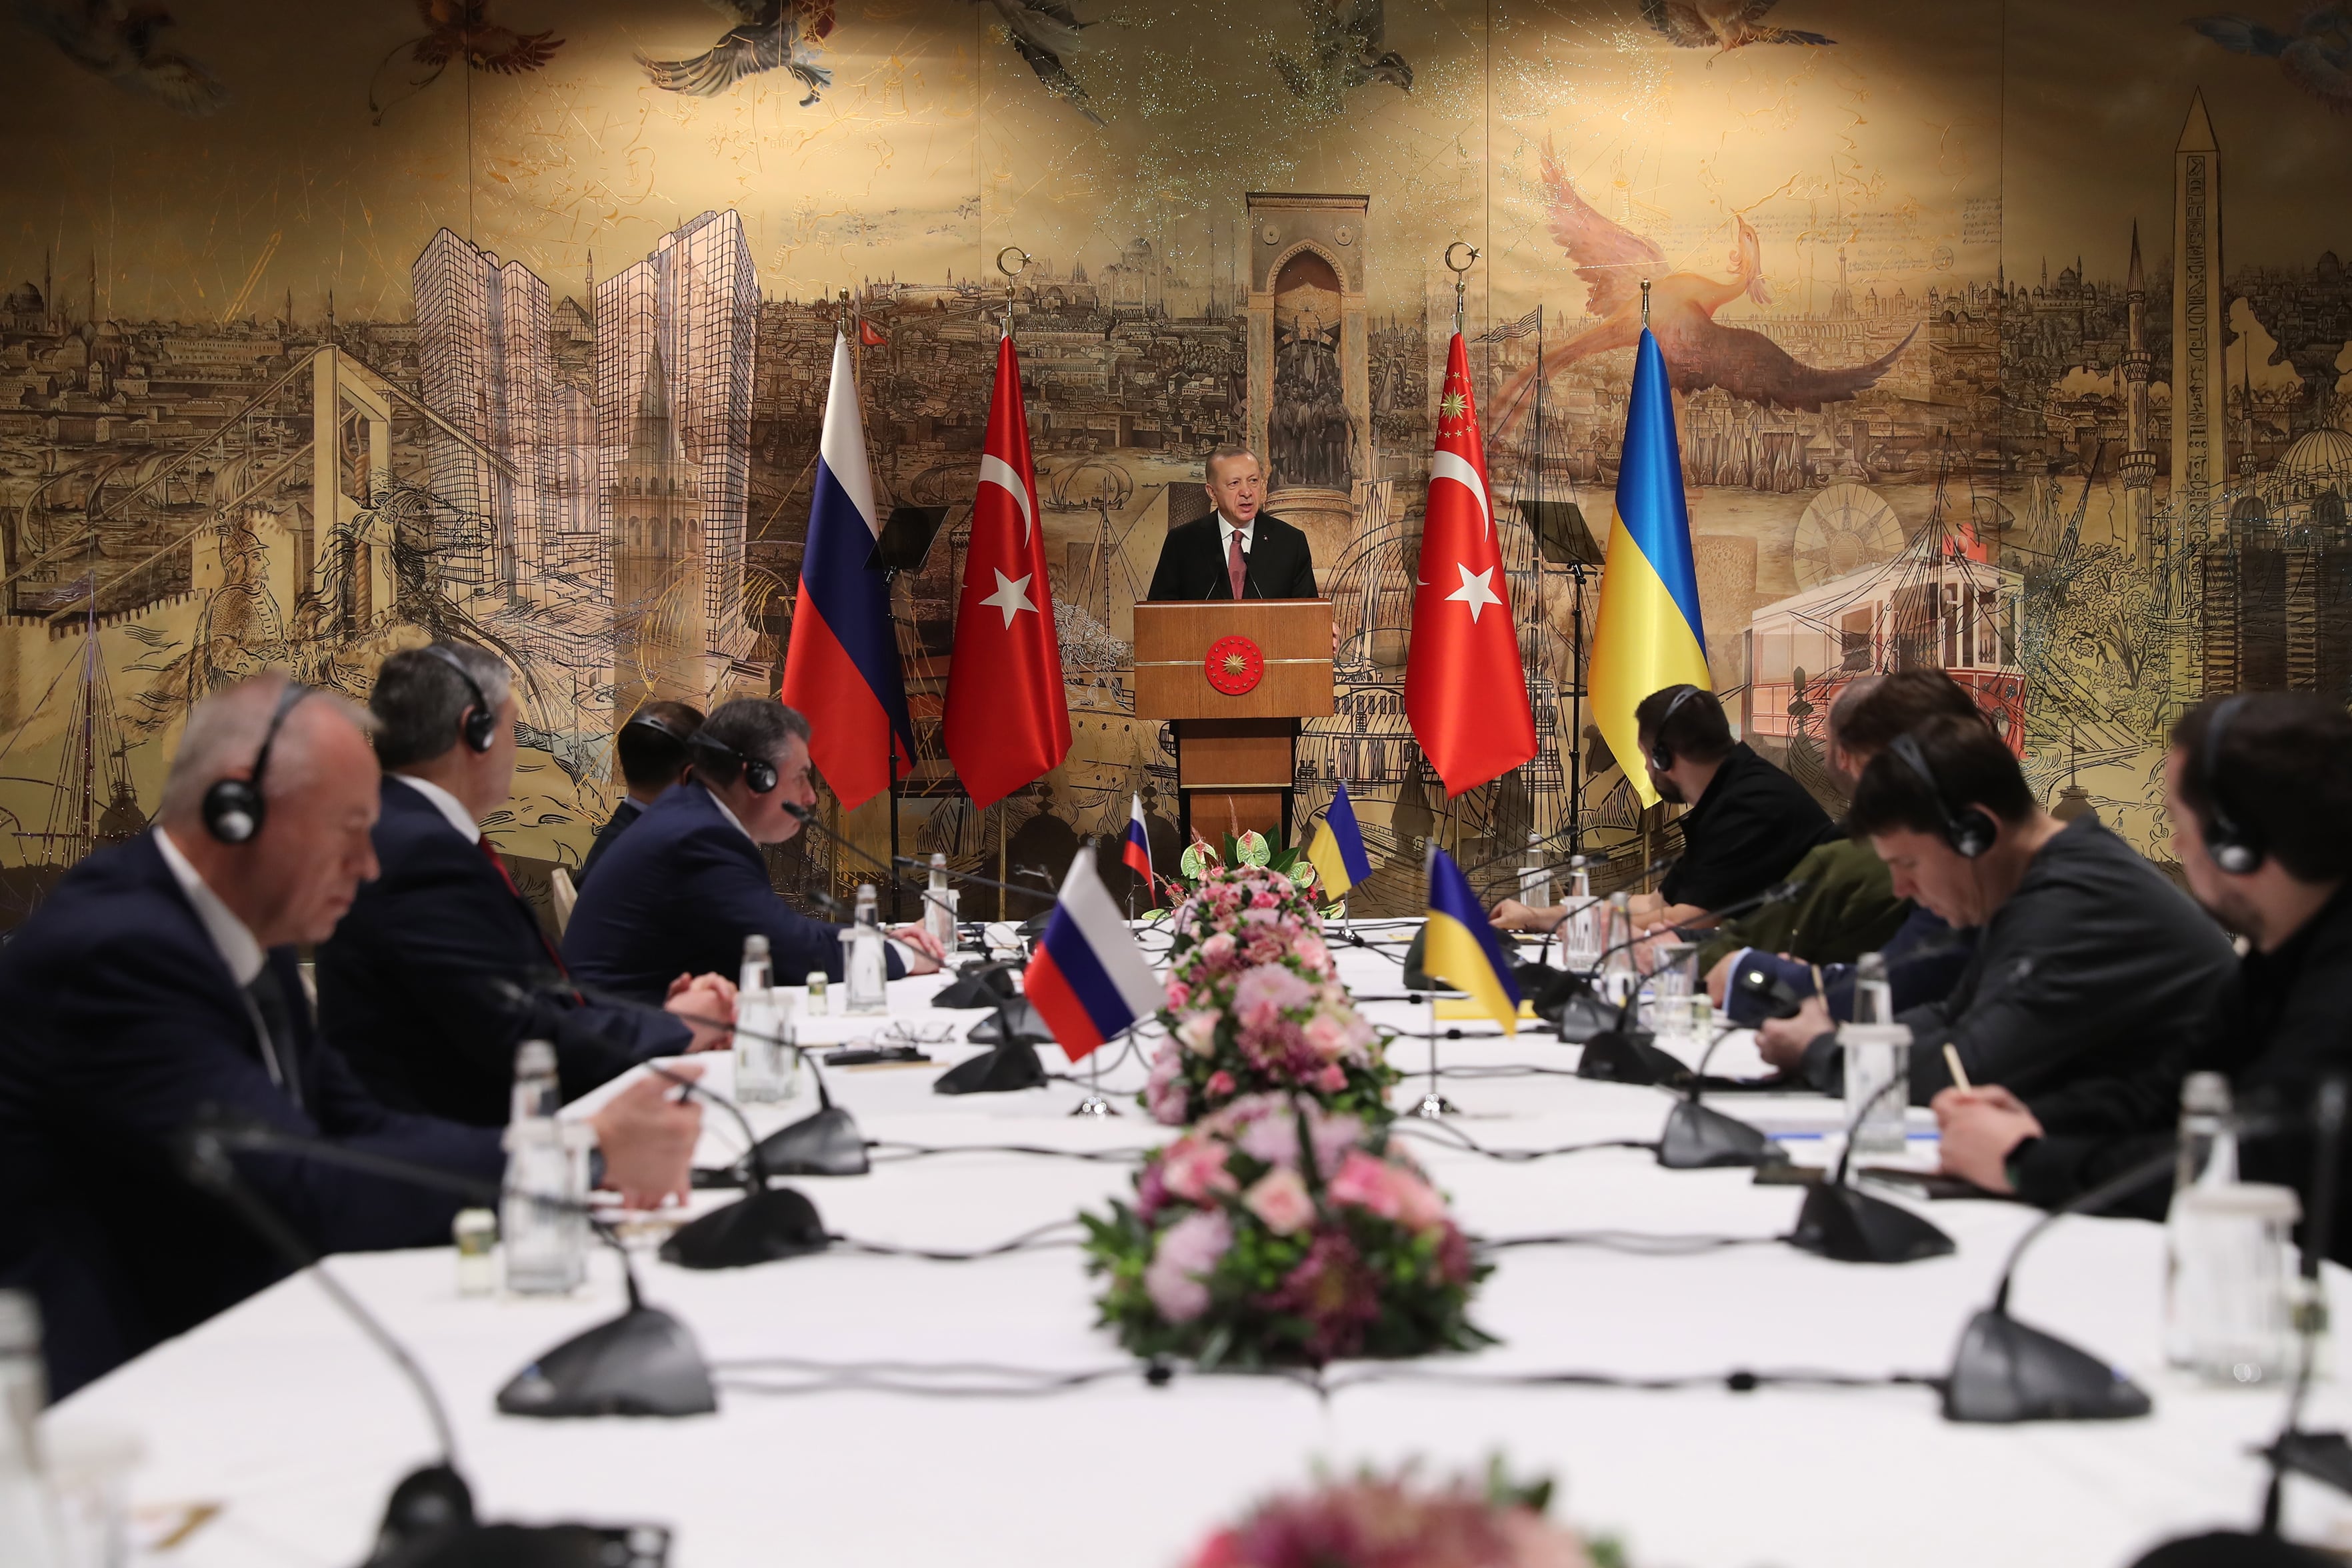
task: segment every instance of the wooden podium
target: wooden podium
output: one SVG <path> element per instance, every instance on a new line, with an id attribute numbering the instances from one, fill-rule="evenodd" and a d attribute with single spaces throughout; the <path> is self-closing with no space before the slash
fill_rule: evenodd
<path id="1" fill-rule="evenodd" d="M 1139 719 L 1173 721 L 1179 771 L 1181 834 L 1189 844 L 1195 827 L 1213 843 L 1224 832 L 1256 829 L 1278 847 L 1287 842 L 1298 720 L 1332 714 L 1331 604 L 1319 599 L 1141 602 L 1134 605 L 1136 710 Z"/>

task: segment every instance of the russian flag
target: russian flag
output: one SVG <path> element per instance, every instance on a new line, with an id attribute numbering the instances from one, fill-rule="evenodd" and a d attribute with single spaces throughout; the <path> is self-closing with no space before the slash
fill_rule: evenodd
<path id="1" fill-rule="evenodd" d="M 875 554 L 880 533 L 848 341 L 837 331 L 803 565 L 780 692 L 781 700 L 804 713 L 812 727 L 811 755 L 825 782 L 845 806 L 855 808 L 891 784 L 894 754 L 900 775 L 911 769 L 913 741 L 887 581 Z"/>
<path id="2" fill-rule="evenodd" d="M 1156 904 L 1156 889 L 1154 885 L 1146 817 L 1138 794 L 1131 795 L 1131 815 L 1122 850 L 1123 863 L 1135 871 L 1143 880 L 1148 897 Z"/>
<path id="3" fill-rule="evenodd" d="M 1061 888 L 1056 904 L 1024 975 L 1025 995 L 1071 1061 L 1079 1060 L 1162 1004 L 1162 987 L 1097 872 L 1092 847 L 1081 847 Z"/>

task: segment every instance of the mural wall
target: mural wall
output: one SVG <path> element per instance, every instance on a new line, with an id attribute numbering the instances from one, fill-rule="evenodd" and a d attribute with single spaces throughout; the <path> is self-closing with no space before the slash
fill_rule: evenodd
<path id="1" fill-rule="evenodd" d="M 1173 847 L 1172 769 L 1158 727 L 1133 717 L 1130 614 L 1168 527 L 1202 514 L 1202 455 L 1239 437 L 1269 458 L 1276 510 L 1307 529 L 1342 624 L 1340 715 L 1308 726 L 1297 783 L 1303 813 L 1348 778 L 1382 866 L 1370 901 L 1410 902 L 1422 838 L 1439 834 L 1471 859 L 1579 823 L 1602 844 L 1648 830 L 1582 712 L 1578 650 L 1598 595 L 1575 542 L 1604 538 L 1643 279 L 1674 377 L 1711 662 L 1745 731 L 1821 790 L 1820 714 L 1853 671 L 1933 663 L 1977 687 L 2050 801 L 2098 814 L 2162 858 L 2156 771 L 2169 715 L 2209 690 L 2287 685 L 2352 698 L 2352 5 L 2277 4 L 2242 18 L 2118 0 L 2037 7 L 1989 0 L 187 0 L 173 13 L 37 0 L 20 10 L 0 80 L 0 923 L 13 923 L 67 864 L 144 824 L 186 706 L 213 684 L 270 663 L 361 694 L 384 652 L 439 632 L 503 648 L 524 673 L 524 769 L 494 837 L 537 867 L 575 863 L 615 797 L 611 733 L 643 698 L 772 690 L 788 631 L 833 331 L 854 334 L 881 500 L 955 509 L 898 606 L 924 755 L 900 812 L 901 843 L 1044 883 L 1144 791 Z M 1457 239 L 1481 251 L 1462 295 L 1544 753 L 1449 806 L 1406 732 L 1401 686 L 1435 385 L 1457 299 L 1440 256 Z M 1008 310 L 1024 359 L 1077 747 L 1041 788 L 976 816 L 940 756 L 936 720 L 995 339 Z M 849 875 L 793 849 L 780 881 Z M 878 847 L 891 829 L 878 806 L 843 825 Z M 1010 288 L 992 261 L 1008 246 L 1031 257 Z"/>

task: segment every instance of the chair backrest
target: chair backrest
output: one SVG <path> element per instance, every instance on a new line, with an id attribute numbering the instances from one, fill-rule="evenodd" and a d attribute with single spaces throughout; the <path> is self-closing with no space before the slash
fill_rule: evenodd
<path id="1" fill-rule="evenodd" d="M 551 891 L 554 916 L 559 936 L 566 931 L 578 894 L 569 872 L 561 866 L 551 870 Z"/>

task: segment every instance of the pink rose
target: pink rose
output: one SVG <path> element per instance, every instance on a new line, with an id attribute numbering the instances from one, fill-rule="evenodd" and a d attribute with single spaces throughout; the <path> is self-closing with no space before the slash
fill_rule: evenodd
<path id="1" fill-rule="evenodd" d="M 1305 1042 L 1325 1063 L 1335 1062 L 1347 1047 L 1349 1033 L 1345 1021 L 1329 1011 L 1318 1011 L 1306 1022 L 1301 1032 Z"/>
<path id="2" fill-rule="evenodd" d="M 1209 937 L 1200 944 L 1199 951 L 1202 963 L 1213 969 L 1229 966 L 1234 960 L 1236 942 L 1229 932 L 1218 931 Z"/>
<path id="3" fill-rule="evenodd" d="M 1222 1100 L 1229 1098 L 1235 1092 L 1237 1085 L 1231 1074 L 1223 1068 L 1213 1072 L 1203 1087 L 1203 1093 L 1211 1099 Z"/>
<path id="4" fill-rule="evenodd" d="M 1231 1225 L 1222 1211 L 1202 1211 L 1185 1215 L 1160 1237 L 1152 1260 L 1145 1271 L 1144 1285 L 1157 1310 L 1169 1322 L 1185 1322 L 1200 1316 L 1209 1306 L 1210 1293 L 1201 1277 L 1213 1270 L 1232 1245 Z"/>
<path id="5" fill-rule="evenodd" d="M 1316 1084 L 1325 1093 L 1337 1094 L 1347 1087 L 1347 1076 L 1343 1068 L 1333 1063 L 1323 1068 L 1316 1078 Z"/>
<path id="6" fill-rule="evenodd" d="M 1153 1061 L 1147 1082 L 1146 1101 L 1149 1111 L 1155 1121 L 1166 1125 L 1181 1125 L 1186 1119 L 1188 1093 L 1181 1080 L 1181 1059 L 1173 1044 L 1163 1044 Z"/>
<path id="7" fill-rule="evenodd" d="M 1308 971 L 1318 975 L 1328 976 L 1333 973 L 1333 962 L 1328 948 L 1318 935 L 1301 931 L 1293 940 L 1292 953 Z"/>
<path id="8" fill-rule="evenodd" d="M 1226 1169 L 1226 1151 L 1222 1144 L 1187 1135 L 1167 1148 L 1160 1162 L 1162 1179 L 1170 1193 L 1190 1203 L 1206 1205 L 1213 1194 L 1235 1192 L 1237 1184 Z"/>
<path id="9" fill-rule="evenodd" d="M 1328 1182 L 1328 1194 L 1332 1202 L 1360 1207 L 1385 1218 L 1395 1219 L 1400 1212 L 1399 1199 L 1390 1178 L 1390 1167 L 1375 1157 L 1360 1150 L 1350 1152 Z"/>
<path id="10" fill-rule="evenodd" d="M 1195 1012 L 1187 1015 L 1180 1021 L 1174 1032 L 1178 1040 L 1193 1054 L 1205 1057 L 1213 1054 L 1218 1019 L 1213 1013 Z"/>
<path id="11" fill-rule="evenodd" d="M 1269 891 L 1262 891 L 1254 895 L 1251 900 L 1251 907 L 1255 910 L 1270 910 L 1278 908 L 1280 901 L 1275 894 Z"/>
<path id="12" fill-rule="evenodd" d="M 1444 1201 L 1436 1191 L 1418 1176 L 1401 1169 L 1391 1168 L 1389 1180 L 1398 1205 L 1396 1216 L 1402 1225 L 1417 1232 L 1430 1232 L 1444 1226 L 1449 1222 Z"/>
<path id="13" fill-rule="evenodd" d="M 1315 1210 L 1312 1197 L 1297 1173 L 1286 1167 L 1277 1167 L 1255 1183 L 1243 1196 L 1243 1204 L 1278 1236 L 1290 1236 L 1314 1221 Z"/>
<path id="14" fill-rule="evenodd" d="M 1235 985 L 1234 1009 L 1246 1017 L 1262 1005 L 1283 1012 L 1303 1008 L 1312 1004 L 1315 990 L 1286 966 L 1267 963 L 1244 973 Z"/>
<path id="15" fill-rule="evenodd" d="M 1171 979 L 1166 986 L 1166 1005 L 1170 1010 L 1181 1010 L 1190 998 L 1190 987 L 1182 982 Z"/>

